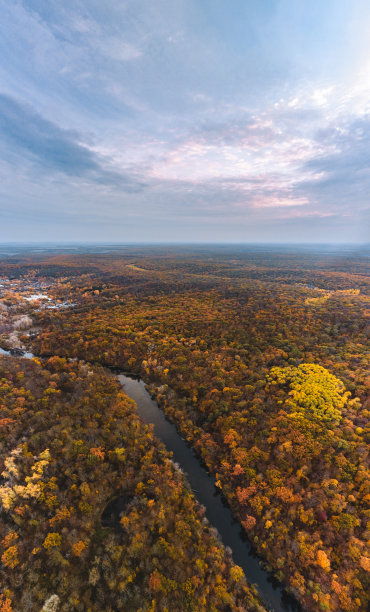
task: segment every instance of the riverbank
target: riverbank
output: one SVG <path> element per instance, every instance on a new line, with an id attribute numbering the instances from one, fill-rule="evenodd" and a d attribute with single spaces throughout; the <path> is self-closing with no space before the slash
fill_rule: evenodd
<path id="1" fill-rule="evenodd" d="M 211 526 L 216 529 L 224 546 L 230 547 L 233 560 L 241 567 L 248 581 L 256 586 L 258 592 L 267 608 L 276 612 L 295 612 L 301 609 L 299 604 L 276 579 L 271 572 L 263 568 L 263 560 L 256 555 L 240 524 L 235 518 L 231 510 L 217 489 L 214 477 L 207 472 L 200 459 L 192 448 L 187 445 L 178 432 L 174 424 L 170 423 L 156 401 L 151 398 L 146 388 L 144 381 L 126 373 L 119 373 L 118 378 L 126 394 L 135 401 L 139 415 L 145 423 L 154 425 L 154 433 L 157 437 L 172 454 L 175 462 L 184 473 L 197 500 L 205 509 L 205 515 Z M 29 352 L 22 354 L 18 351 L 7 351 L 0 348 L 0 354 L 31 359 L 35 356 Z"/>
<path id="2" fill-rule="evenodd" d="M 66 612 L 114 612 L 118 610 L 170 610 L 204 612 L 211 610 L 261 612 L 265 609 L 255 591 L 246 581 L 242 569 L 234 564 L 229 553 L 216 538 L 215 530 L 204 520 L 204 511 L 196 502 L 183 475 L 175 466 L 164 446 L 138 416 L 135 404 L 122 390 L 116 379 L 101 367 L 55 356 L 45 359 L 27 359 L 0 356 L 1 399 L 0 430 L 0 464 L 2 468 L 0 487 L 1 514 L 0 521 L 0 608 L 6 604 L 6 610 L 40 610 L 52 600 L 54 609 Z M 103 524 L 102 517 L 110 501 L 119 495 L 125 495 L 125 504 L 118 509 L 117 525 Z"/>

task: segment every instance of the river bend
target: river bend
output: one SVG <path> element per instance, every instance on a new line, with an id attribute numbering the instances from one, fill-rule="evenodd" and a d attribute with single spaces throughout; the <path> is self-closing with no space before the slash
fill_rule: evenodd
<path id="1" fill-rule="evenodd" d="M 150 397 L 143 381 L 122 373 L 118 377 L 127 395 L 136 402 L 139 415 L 146 423 L 154 425 L 154 433 L 173 454 L 173 459 L 185 473 L 196 498 L 206 509 L 205 514 L 211 525 L 217 529 L 224 545 L 231 548 L 234 562 L 242 568 L 248 581 L 255 585 L 267 608 L 276 612 L 287 611 L 291 612 L 301 610 L 300 606 L 295 599 L 287 594 L 282 584 L 277 581 L 271 573 L 261 567 L 260 560 L 254 553 L 251 545 L 239 523 L 234 517 L 229 507 L 225 504 L 219 491 L 215 485 L 215 480 L 203 467 L 200 460 L 179 434 L 175 426 L 166 419 L 164 413 L 158 406 L 157 402 Z"/>
<path id="2" fill-rule="evenodd" d="M 231 548 L 233 561 L 242 568 L 248 581 L 256 586 L 259 594 L 268 609 L 275 612 L 297 612 L 302 609 L 298 602 L 286 592 L 282 584 L 275 579 L 272 573 L 263 568 L 260 564 L 260 560 L 255 553 L 240 524 L 234 517 L 230 509 L 223 499 L 215 484 L 215 479 L 204 468 L 200 460 L 179 434 L 175 426 L 169 422 L 155 400 L 151 398 L 142 380 L 132 377 L 126 373 L 120 373 L 118 378 L 127 395 L 136 402 L 139 415 L 145 423 L 154 425 L 154 433 L 172 454 L 174 460 L 185 473 L 195 497 L 201 505 L 205 506 L 205 514 L 211 525 L 216 528 L 224 545 Z M 0 354 L 16 357 L 31 358 L 35 357 L 32 353 L 16 351 L 11 352 L 0 348 Z"/>

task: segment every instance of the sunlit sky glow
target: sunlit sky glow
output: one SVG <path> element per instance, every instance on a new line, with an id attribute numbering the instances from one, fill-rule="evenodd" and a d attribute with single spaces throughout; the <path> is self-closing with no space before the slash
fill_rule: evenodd
<path id="1" fill-rule="evenodd" d="M 213 242 L 367 242 L 370 187 L 370 3 L 366 0 L 96 0 L 0 0 L 0 240 L 4 241 Z"/>

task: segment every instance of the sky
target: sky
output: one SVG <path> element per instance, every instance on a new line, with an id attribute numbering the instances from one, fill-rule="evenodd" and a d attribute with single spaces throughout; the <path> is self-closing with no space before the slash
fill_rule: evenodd
<path id="1" fill-rule="evenodd" d="M 362 243 L 369 239 L 370 161 L 370 2 L 364 0 L 137 0 L 0 0 L 0 241 L 113 242 Z"/>

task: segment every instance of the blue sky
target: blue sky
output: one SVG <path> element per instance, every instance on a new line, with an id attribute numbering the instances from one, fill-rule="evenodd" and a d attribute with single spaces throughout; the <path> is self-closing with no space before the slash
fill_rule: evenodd
<path id="1" fill-rule="evenodd" d="M 370 5 L 368 0 L 140 0 L 0 0 L 0 240 L 4 241 L 207 242 L 367 242 L 370 187 Z"/>

